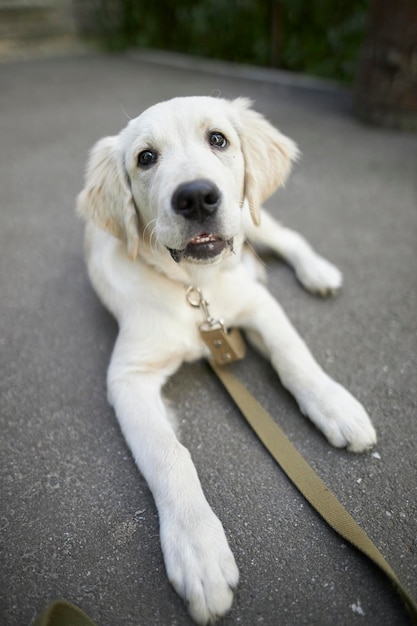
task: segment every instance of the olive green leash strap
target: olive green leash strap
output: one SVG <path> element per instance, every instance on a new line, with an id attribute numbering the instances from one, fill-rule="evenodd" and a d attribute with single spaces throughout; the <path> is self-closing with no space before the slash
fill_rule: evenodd
<path id="1" fill-rule="evenodd" d="M 260 440 L 284 472 L 310 504 L 323 518 L 331 528 L 365 555 L 385 573 L 401 596 L 409 611 L 413 624 L 417 624 L 417 604 L 400 582 L 395 574 L 380 552 L 360 526 L 354 520 L 339 501 L 291 443 L 280 428 L 262 406 L 231 372 L 229 367 L 219 366 L 209 361 L 212 368 Z M 82 610 L 64 600 L 56 600 L 50 604 L 36 620 L 32 626 L 97 626 Z"/>
<path id="2" fill-rule="evenodd" d="M 407 607 L 412 618 L 413 624 L 417 624 L 417 604 L 400 582 L 396 575 L 380 552 L 365 532 L 355 521 L 339 501 L 296 449 L 270 415 L 234 375 L 228 366 L 219 366 L 209 359 L 210 365 L 260 440 L 292 482 L 311 505 L 336 532 L 374 562 L 388 577 L 401 596 Z"/>
<path id="3" fill-rule="evenodd" d="M 96 624 L 80 609 L 65 600 L 56 600 L 49 604 L 42 614 L 37 618 L 33 625 L 34 626 L 96 626 Z"/>

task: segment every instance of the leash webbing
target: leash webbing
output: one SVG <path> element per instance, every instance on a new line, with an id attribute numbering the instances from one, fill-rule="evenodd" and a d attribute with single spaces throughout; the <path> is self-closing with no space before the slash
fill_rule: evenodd
<path id="1" fill-rule="evenodd" d="M 351 516 L 340 502 L 292 444 L 281 429 L 263 407 L 233 374 L 228 366 L 219 366 L 209 359 L 210 365 L 264 446 L 300 492 L 332 529 L 366 556 L 385 573 L 401 596 L 409 611 L 413 624 L 417 624 L 417 604 L 399 580 L 394 572 L 381 553 L 365 532 Z"/>
<path id="2" fill-rule="evenodd" d="M 34 622 L 33 626 L 96 626 L 89 616 L 84 613 L 81 609 L 67 601 L 62 599 L 51 602 L 38 618 Z"/>

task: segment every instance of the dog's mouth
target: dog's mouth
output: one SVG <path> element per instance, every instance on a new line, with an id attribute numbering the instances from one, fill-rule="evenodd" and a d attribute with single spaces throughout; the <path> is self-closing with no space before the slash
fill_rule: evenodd
<path id="1" fill-rule="evenodd" d="M 174 261 L 178 263 L 183 259 L 193 262 L 209 262 L 215 259 L 227 249 L 233 252 L 233 238 L 229 239 L 225 239 L 213 234 L 202 233 L 193 238 L 184 249 L 181 250 L 169 248 L 168 249 Z"/>

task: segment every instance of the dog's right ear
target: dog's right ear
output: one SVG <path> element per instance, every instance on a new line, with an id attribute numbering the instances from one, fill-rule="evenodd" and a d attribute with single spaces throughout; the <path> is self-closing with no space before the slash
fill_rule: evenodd
<path id="1" fill-rule="evenodd" d="M 106 137 L 97 142 L 91 151 L 87 165 L 84 188 L 78 196 L 76 206 L 77 213 L 86 220 L 91 219 L 99 226 L 126 244 L 129 256 L 133 261 L 137 255 L 139 242 L 138 219 L 132 194 L 119 152 L 116 147 L 117 137 Z"/>

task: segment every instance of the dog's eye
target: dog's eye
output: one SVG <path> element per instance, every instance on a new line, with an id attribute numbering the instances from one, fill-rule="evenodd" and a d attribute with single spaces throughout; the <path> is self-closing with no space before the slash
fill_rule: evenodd
<path id="1" fill-rule="evenodd" d="M 228 140 L 226 138 L 222 133 L 216 131 L 214 132 L 210 132 L 209 135 L 209 141 L 210 145 L 216 148 L 225 149 L 229 144 Z"/>
<path id="2" fill-rule="evenodd" d="M 155 152 L 150 150 L 145 150 L 138 154 L 138 166 L 145 168 L 149 167 L 154 164 L 157 160 L 159 155 Z"/>

